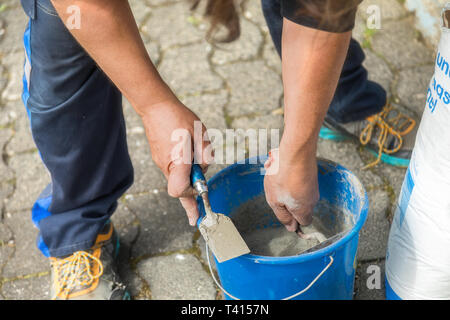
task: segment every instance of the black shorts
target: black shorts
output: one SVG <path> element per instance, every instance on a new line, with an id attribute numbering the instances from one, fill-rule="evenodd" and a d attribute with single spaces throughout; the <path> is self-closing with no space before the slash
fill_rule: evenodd
<path id="1" fill-rule="evenodd" d="M 295 23 L 312 28 L 330 32 L 335 32 L 339 33 L 349 31 L 353 29 L 355 22 L 355 18 L 358 4 L 363 0 L 280 0 L 281 8 L 281 14 L 286 18 Z"/>

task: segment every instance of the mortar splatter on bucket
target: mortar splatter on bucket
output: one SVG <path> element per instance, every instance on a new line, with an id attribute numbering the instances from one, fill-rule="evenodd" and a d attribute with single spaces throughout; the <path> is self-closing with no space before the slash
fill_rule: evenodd
<path id="1" fill-rule="evenodd" d="M 249 254 L 221 263 L 215 262 L 220 281 L 220 285 L 227 299 L 266 300 L 296 299 L 300 300 L 315 299 L 333 300 L 338 299 L 352 299 L 353 295 L 356 263 L 356 256 L 360 231 L 367 217 L 368 209 L 368 198 L 363 186 L 357 177 L 344 167 L 327 160 L 318 160 L 318 176 L 321 201 L 326 201 L 332 206 L 353 217 L 354 224 L 351 230 L 342 238 L 326 247 L 316 251 L 295 256 L 279 257 L 271 257 Z M 261 174 L 266 157 L 259 157 L 257 162 L 255 158 L 246 160 L 245 164 L 235 164 L 221 171 L 209 180 L 208 186 L 210 199 L 213 210 L 229 216 L 233 219 L 233 214 L 248 201 L 264 194 L 263 181 L 265 175 Z M 199 201 L 200 213 L 204 215 L 203 207 Z"/>

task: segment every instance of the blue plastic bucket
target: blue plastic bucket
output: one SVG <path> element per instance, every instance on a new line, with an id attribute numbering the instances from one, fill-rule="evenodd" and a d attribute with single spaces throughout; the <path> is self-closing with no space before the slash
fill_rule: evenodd
<path id="1" fill-rule="evenodd" d="M 215 262 L 221 285 L 227 299 L 262 300 L 279 300 L 288 298 L 301 300 L 312 299 L 352 299 L 353 294 L 359 233 L 366 219 L 368 211 L 368 198 L 363 186 L 355 175 L 340 165 L 324 160 L 319 160 L 318 167 L 320 198 L 328 201 L 331 205 L 335 205 L 347 214 L 353 215 L 354 227 L 343 238 L 324 248 L 317 251 L 296 256 L 282 257 L 268 257 L 249 254 L 221 263 Z M 248 201 L 264 193 L 263 182 L 263 165 L 265 158 L 260 158 L 257 164 L 248 164 L 257 162 L 254 158 L 249 160 L 244 164 L 235 164 L 222 170 L 209 180 L 208 184 L 210 200 L 213 210 L 232 217 L 231 213 Z M 204 208 L 199 201 L 200 212 L 204 215 Z"/>

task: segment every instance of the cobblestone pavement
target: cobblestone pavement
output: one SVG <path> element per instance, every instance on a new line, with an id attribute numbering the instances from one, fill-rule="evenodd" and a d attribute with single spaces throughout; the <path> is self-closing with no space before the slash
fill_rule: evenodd
<path id="1" fill-rule="evenodd" d="M 242 5 L 242 36 L 238 42 L 213 47 L 204 40 L 206 25 L 198 13 L 190 13 L 185 1 L 165 0 L 132 0 L 131 4 L 149 53 L 164 78 L 186 104 L 198 113 L 207 126 L 224 130 L 228 128 L 282 128 L 283 124 L 279 109 L 282 105 L 282 88 L 280 74 L 280 62 L 272 44 L 257 0 L 245 0 Z M 124 105 L 128 130 L 129 147 L 135 169 L 136 182 L 121 199 L 113 220 L 120 233 L 123 244 L 121 271 L 135 299 L 222 299 L 222 295 L 215 286 L 207 268 L 202 239 L 196 229 L 189 227 L 179 202 L 167 196 L 165 180 L 152 162 L 141 122 L 126 101 Z M 29 130 L 27 115 L 20 99 L 23 58 L 22 35 L 27 20 L 17 0 L 2 0 L 0 12 L 0 183 L 0 299 L 47 299 L 49 291 L 49 264 L 35 247 L 36 230 L 30 220 L 30 209 L 37 196 L 49 181 L 49 177 L 41 162 Z M 414 28 L 414 18 L 398 1 L 365 0 L 360 10 L 354 36 L 363 43 L 367 56 L 366 64 L 371 78 L 382 84 L 389 93 L 390 100 L 408 113 L 420 119 L 425 100 L 427 85 L 433 71 L 434 51 L 426 46 L 420 35 Z M 384 278 L 384 259 L 390 222 L 405 170 L 382 165 L 363 171 L 362 167 L 374 159 L 367 151 L 352 142 L 332 142 L 320 140 L 317 155 L 336 161 L 354 171 L 364 183 L 370 197 L 370 214 L 360 237 L 355 295 L 355 299 L 384 299 L 384 288 L 369 290 L 366 285 L 368 265 L 378 265 Z M 379 4 L 382 10 L 382 29 L 375 32 L 366 28 L 367 8 L 371 4 Z M 223 167 L 215 166 L 209 171 L 209 176 Z"/>

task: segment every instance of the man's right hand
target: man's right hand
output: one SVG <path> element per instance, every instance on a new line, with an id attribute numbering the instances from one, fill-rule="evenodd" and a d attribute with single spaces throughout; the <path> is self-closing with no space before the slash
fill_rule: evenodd
<path id="1" fill-rule="evenodd" d="M 209 140 L 203 141 L 205 135 L 206 129 L 197 116 L 179 101 L 174 99 L 173 101 L 159 103 L 148 108 L 142 116 L 147 138 L 149 142 L 153 160 L 161 170 L 168 181 L 168 192 L 170 196 L 181 199 L 179 200 L 186 211 L 190 225 L 195 226 L 199 216 L 197 205 L 194 197 L 195 192 L 191 185 L 190 175 L 193 158 L 195 158 L 205 172 L 208 166 L 212 161 L 212 150 Z M 200 129 L 198 133 L 202 134 L 194 139 L 194 125 L 195 121 Z"/>

